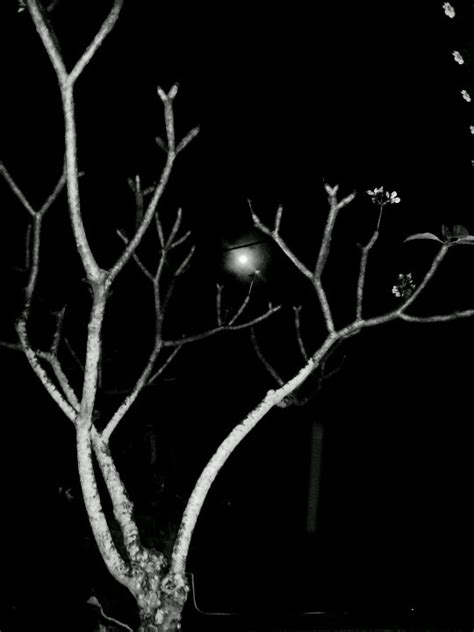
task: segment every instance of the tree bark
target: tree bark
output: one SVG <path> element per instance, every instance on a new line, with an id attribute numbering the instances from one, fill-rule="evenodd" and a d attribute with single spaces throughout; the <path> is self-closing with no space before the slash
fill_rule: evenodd
<path id="1" fill-rule="evenodd" d="M 162 578 L 156 573 L 148 573 L 144 584 L 135 596 L 139 610 L 140 624 L 138 632 L 178 632 L 181 627 L 182 614 L 188 593 L 188 586 L 184 576 L 171 573 Z"/>

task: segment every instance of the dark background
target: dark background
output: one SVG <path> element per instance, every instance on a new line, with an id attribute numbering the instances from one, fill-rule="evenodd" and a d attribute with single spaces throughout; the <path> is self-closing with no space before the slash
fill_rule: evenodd
<path id="1" fill-rule="evenodd" d="M 118 24 L 75 86 L 84 214 L 92 245 L 102 266 L 110 265 L 121 249 L 114 229 L 133 227 L 133 202 L 125 180 L 138 172 L 150 184 L 163 161 L 153 139 L 163 132 L 162 111 L 155 87 L 181 83 L 175 111 L 178 136 L 199 123 L 201 134 L 178 160 L 163 207 L 168 217 L 179 204 L 197 245 L 195 263 L 175 304 L 169 331 L 192 332 L 211 322 L 215 283 L 225 281 L 224 297 L 235 307 L 245 293 L 247 284 L 224 271 L 225 248 L 238 242 L 251 229 L 247 199 L 267 222 L 279 203 L 286 207 L 281 231 L 306 264 L 313 265 L 327 208 L 322 185 L 340 183 L 342 194 L 357 190 L 357 201 L 342 213 L 326 278 L 339 325 L 350 319 L 356 278 L 357 244 L 367 240 L 376 215 L 363 191 L 382 184 L 399 193 L 403 202 L 388 209 L 368 284 L 370 313 L 394 306 L 390 290 L 399 272 L 422 273 L 434 251 L 431 243 L 401 244 L 406 235 L 460 222 L 472 231 L 471 106 L 460 97 L 460 89 L 472 86 L 469 64 L 471 9 L 458 5 L 458 20 L 448 20 L 436 2 L 333 3 L 324 7 L 291 4 L 264 10 L 248 3 L 203 8 L 127 1 Z M 460 322 L 443 325 L 392 325 L 361 334 L 335 353 L 332 368 L 341 367 L 307 406 L 273 410 L 231 457 L 210 494 L 193 539 L 189 568 L 196 576 L 202 608 L 209 610 L 323 611 L 422 617 L 453 622 L 469 615 L 472 590 L 472 450 L 471 389 L 472 323 Z M 76 473 L 73 430 L 54 407 L 20 355 L 1 348 L 3 404 L 1 446 L 5 575 L 4 617 L 26 621 L 32 603 L 40 618 L 55 610 L 74 612 L 94 592 L 126 612 L 127 598 L 109 582 L 88 535 Z M 173 529 L 197 476 L 220 441 L 272 385 L 244 333 L 191 346 L 128 414 L 114 438 L 114 449 L 150 545 Z M 33 203 L 40 203 L 53 186 L 62 162 L 61 111 L 55 76 L 26 13 L 17 14 L 15 2 L 2 4 L 0 18 L 2 71 L 0 157 Z M 321 322 L 305 284 L 270 244 L 265 280 L 256 287 L 256 310 L 269 299 L 284 306 L 280 315 L 259 331 L 263 348 L 285 376 L 299 366 L 291 319 L 292 306 L 303 304 L 303 329 L 310 348 L 318 343 Z M 57 203 L 47 219 L 36 333 L 51 331 L 46 309 L 69 304 L 72 341 L 80 348 L 88 298 L 70 236 L 64 204 Z M 107 320 L 106 384 L 113 389 L 130 386 L 146 353 L 151 315 L 144 281 L 131 269 L 119 280 Z M 0 220 L 3 340 L 13 340 L 13 323 L 21 294 L 26 215 L 3 183 Z M 419 310 L 431 313 L 472 306 L 470 248 L 455 249 Z M 62 0 L 53 18 L 69 68 L 93 35 L 110 4 Z M 317 535 L 305 534 L 311 424 L 316 420 L 325 427 Z M 151 469 L 150 435 L 156 438 L 158 465 Z M 452 60 L 452 48 L 462 51 L 467 63 L 461 68 Z M 45 568 L 53 573 L 52 584 L 40 580 Z M 77 379 L 77 367 L 69 360 L 71 375 Z"/>

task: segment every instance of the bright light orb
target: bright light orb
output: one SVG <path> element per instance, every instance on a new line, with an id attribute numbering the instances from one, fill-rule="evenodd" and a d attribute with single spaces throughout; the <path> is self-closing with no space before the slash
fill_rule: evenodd
<path id="1" fill-rule="evenodd" d="M 225 265 L 226 269 L 243 280 L 250 277 L 260 274 L 263 265 L 265 260 L 265 254 L 263 249 L 257 245 L 253 246 L 245 246 L 229 250 L 226 256 Z"/>
<path id="2" fill-rule="evenodd" d="M 237 256 L 236 263 L 241 266 L 245 267 L 251 264 L 250 257 L 246 254 L 240 254 Z"/>

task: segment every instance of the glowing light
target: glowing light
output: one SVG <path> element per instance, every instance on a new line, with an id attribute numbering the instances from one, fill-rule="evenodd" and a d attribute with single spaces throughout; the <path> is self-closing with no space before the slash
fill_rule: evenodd
<path id="1" fill-rule="evenodd" d="M 231 273 L 243 280 L 255 278 L 257 275 L 261 276 L 262 269 L 264 268 L 267 256 L 266 250 L 261 241 L 251 241 L 249 244 L 247 239 L 241 246 L 233 246 L 226 251 L 224 262 L 225 268 Z"/>
<path id="2" fill-rule="evenodd" d="M 245 266 L 249 264 L 250 262 L 250 257 L 246 254 L 241 254 L 237 256 L 237 263 L 243 266 Z"/>

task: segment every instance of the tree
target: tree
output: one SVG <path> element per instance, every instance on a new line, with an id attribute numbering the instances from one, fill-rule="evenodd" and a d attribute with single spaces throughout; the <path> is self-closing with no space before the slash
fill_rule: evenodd
<path id="1" fill-rule="evenodd" d="M 189 589 L 186 573 L 186 563 L 193 531 L 208 493 L 221 468 L 244 438 L 273 407 L 300 403 L 299 390 L 311 374 L 324 370 L 326 360 L 338 345 L 366 329 L 398 320 L 421 323 L 441 322 L 474 316 L 474 308 L 426 316 L 416 316 L 410 311 L 431 281 L 451 247 L 472 244 L 474 240 L 463 228 L 444 229 L 442 238 L 427 232 L 411 235 L 408 239 L 440 242 L 439 249 L 418 282 L 408 273 L 400 275 L 392 290 L 399 303 L 375 316 L 367 316 L 365 300 L 367 271 L 370 254 L 379 238 L 381 221 L 386 208 L 399 202 L 398 194 L 379 187 L 367 193 L 378 211 L 370 239 L 361 248 L 355 291 L 354 312 L 349 321 L 340 326 L 322 280 L 331 250 L 334 230 L 340 212 L 352 203 L 356 194 L 340 195 L 338 186 L 325 185 L 329 210 L 314 266 L 306 265 L 281 236 L 283 206 L 278 207 L 272 227 L 268 225 L 251 209 L 254 227 L 274 243 L 306 282 L 322 315 L 323 336 L 310 350 L 301 332 L 299 307 L 294 310 L 294 326 L 301 357 L 299 369 L 283 378 L 261 351 L 254 327 L 280 310 L 270 305 L 255 317 L 243 318 L 252 298 L 252 282 L 245 298 L 229 318 L 224 316 L 222 286 L 216 289 L 216 324 L 195 334 L 166 338 L 164 328 L 177 284 L 190 265 L 194 250 L 190 243 L 190 232 L 183 232 L 181 209 L 171 223 L 158 211 L 178 156 L 199 133 L 196 127 L 179 140 L 175 134 L 174 109 L 177 87 L 157 90 L 164 112 L 165 139 L 156 139 L 166 158 L 157 182 L 151 187 L 142 185 L 139 175 L 129 183 L 135 198 L 136 229 L 130 237 L 123 228 L 117 229 L 124 248 L 111 264 L 102 268 L 85 226 L 81 193 L 75 115 L 75 84 L 118 20 L 124 0 L 115 0 L 106 20 L 71 70 L 67 70 L 56 36 L 47 17 L 48 9 L 35 0 L 26 0 L 25 4 L 48 55 L 58 81 L 64 120 L 64 169 L 46 200 L 37 208 L 29 202 L 17 178 L 1 163 L 0 171 L 12 194 L 28 213 L 31 225 L 27 234 L 27 279 L 22 307 L 15 326 L 19 341 L 2 345 L 24 352 L 31 368 L 58 407 L 74 425 L 81 490 L 95 542 L 109 573 L 135 597 L 140 620 L 140 632 L 171 632 L 178 629 Z M 260 401 L 225 438 L 202 471 L 187 502 L 170 554 L 143 546 L 132 506 L 110 447 L 111 437 L 146 386 L 156 381 L 184 347 L 223 332 L 250 328 L 255 351 L 277 385 L 262 395 Z M 63 353 L 69 342 L 65 330 L 67 306 L 56 311 L 54 331 L 46 351 L 32 341 L 33 316 L 39 312 L 38 280 L 41 268 L 44 217 L 59 200 L 64 188 L 75 247 L 89 291 L 90 306 L 86 320 L 81 320 L 81 312 L 69 319 L 70 326 L 86 327 L 84 360 L 78 359 L 83 370 L 76 383 L 64 369 Z M 108 351 L 104 346 L 106 312 L 110 307 L 112 293 L 125 266 L 133 263 L 152 288 L 154 340 L 136 383 L 112 413 L 101 409 L 102 374 Z M 97 468 L 101 474 L 119 531 L 119 542 L 111 526 L 111 519 L 104 507 Z M 152 267 L 144 236 L 154 227 L 158 244 L 158 262 Z"/>

